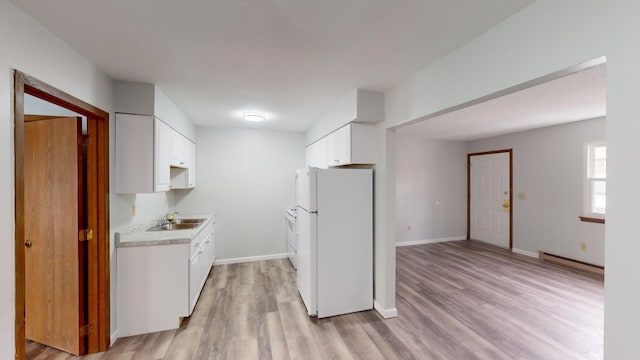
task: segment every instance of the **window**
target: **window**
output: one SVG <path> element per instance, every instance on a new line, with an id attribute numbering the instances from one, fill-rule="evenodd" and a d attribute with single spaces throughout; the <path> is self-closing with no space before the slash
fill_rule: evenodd
<path id="1" fill-rule="evenodd" d="M 586 207 L 588 211 L 588 215 L 594 215 L 602 218 L 606 213 L 606 145 L 602 143 L 597 144 L 591 144 L 587 146 L 587 182 L 585 187 L 586 193 Z"/>

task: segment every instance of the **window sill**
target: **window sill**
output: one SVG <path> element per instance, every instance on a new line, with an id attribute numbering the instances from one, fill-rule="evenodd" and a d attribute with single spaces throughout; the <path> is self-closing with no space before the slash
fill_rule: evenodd
<path id="1" fill-rule="evenodd" d="M 579 216 L 579 219 L 583 222 L 597 223 L 601 224 L 605 224 L 605 219 L 601 218 L 596 218 L 583 216 Z"/>

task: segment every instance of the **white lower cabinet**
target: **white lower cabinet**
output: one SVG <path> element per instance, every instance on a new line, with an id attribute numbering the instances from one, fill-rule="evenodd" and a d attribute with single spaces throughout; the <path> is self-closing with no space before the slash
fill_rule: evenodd
<path id="1" fill-rule="evenodd" d="M 214 251 L 214 241 L 213 224 L 210 224 L 208 229 L 202 233 L 194 241 L 196 246 L 192 246 L 192 252 L 190 260 L 189 277 L 189 315 L 192 313 L 198 300 L 199 296 L 206 281 L 210 269 L 213 264 L 213 258 L 211 255 Z"/>
<path id="2" fill-rule="evenodd" d="M 182 317 L 189 317 L 193 312 L 214 260 L 215 248 L 214 223 L 210 221 L 189 243 L 117 247 L 117 295 L 119 336 L 123 337 L 178 328 Z"/>

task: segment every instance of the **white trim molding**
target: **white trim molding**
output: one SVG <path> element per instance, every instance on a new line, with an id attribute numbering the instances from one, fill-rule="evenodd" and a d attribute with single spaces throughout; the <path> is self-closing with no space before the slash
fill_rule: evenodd
<path id="1" fill-rule="evenodd" d="M 288 253 L 282 253 L 280 254 L 265 255 L 259 256 L 254 256 L 238 258 L 232 258 L 215 260 L 214 266 L 220 265 L 240 263 L 259 261 L 268 260 L 288 258 Z"/>
<path id="2" fill-rule="evenodd" d="M 447 237 L 430 239 L 413 241 L 397 242 L 395 247 L 409 246 L 427 244 L 442 242 L 455 241 L 466 240 L 466 236 L 453 236 L 451 237 Z"/>
<path id="3" fill-rule="evenodd" d="M 398 313 L 397 308 L 386 309 L 384 308 L 379 304 L 375 301 L 374 302 L 374 309 L 382 316 L 386 319 L 398 317 Z"/>
<path id="4" fill-rule="evenodd" d="M 119 329 L 117 329 L 111 334 L 110 339 L 110 346 L 112 346 L 119 337 Z"/>
<path id="5" fill-rule="evenodd" d="M 516 248 L 512 248 L 512 252 L 518 254 L 534 258 L 539 258 L 539 254 L 538 253 L 520 249 Z"/>

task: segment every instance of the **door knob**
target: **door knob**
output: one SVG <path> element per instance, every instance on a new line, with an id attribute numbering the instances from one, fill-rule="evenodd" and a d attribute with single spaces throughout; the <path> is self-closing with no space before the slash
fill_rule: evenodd
<path id="1" fill-rule="evenodd" d="M 504 200 L 503 204 L 502 205 L 502 206 L 504 210 L 505 211 L 509 211 L 510 207 L 510 205 L 509 200 Z"/>
<path id="2" fill-rule="evenodd" d="M 26 240 L 25 242 L 25 246 L 28 248 L 31 248 L 32 247 L 32 243 L 31 240 Z"/>

